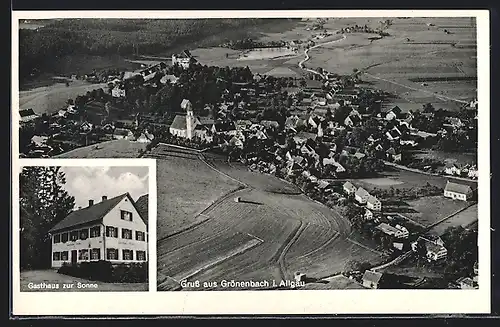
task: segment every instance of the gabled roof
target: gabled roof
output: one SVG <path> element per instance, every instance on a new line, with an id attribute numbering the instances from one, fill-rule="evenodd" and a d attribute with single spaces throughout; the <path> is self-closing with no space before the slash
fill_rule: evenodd
<path id="1" fill-rule="evenodd" d="M 378 200 L 375 196 L 369 195 L 368 200 L 367 198 L 367 202 L 374 203 L 380 202 L 380 200 Z"/>
<path id="2" fill-rule="evenodd" d="M 192 106 L 191 102 L 189 102 L 191 101 L 187 99 L 183 99 L 180 106 L 182 107 L 180 108 L 187 110 L 187 108 Z"/>
<path id="3" fill-rule="evenodd" d="M 361 188 L 358 188 L 355 194 L 362 197 L 364 196 L 368 196 L 370 195 L 369 192 L 364 189 L 365 188 L 359 187 Z"/>
<path id="4" fill-rule="evenodd" d="M 182 130 L 186 130 L 187 129 L 186 124 L 186 116 L 184 115 L 176 115 L 171 125 L 170 124 L 170 128 Z"/>
<path id="5" fill-rule="evenodd" d="M 219 121 L 217 122 L 214 124 L 216 131 L 228 131 L 235 130 L 235 126 L 233 122 L 231 121 L 222 121 L 224 122 Z"/>
<path id="6" fill-rule="evenodd" d="M 382 277 L 382 273 L 377 272 L 369 270 L 366 270 L 363 276 L 363 280 L 364 280 L 378 284 L 380 280 Z"/>
<path id="7" fill-rule="evenodd" d="M 445 191 L 446 191 L 463 194 L 467 194 L 472 192 L 472 188 L 468 185 L 461 184 L 453 182 L 447 181 L 447 183 L 445 187 Z"/>
<path id="8" fill-rule="evenodd" d="M 356 189 L 356 187 L 350 182 L 348 181 L 344 183 L 343 186 L 344 188 L 351 189 Z"/>
<path id="9" fill-rule="evenodd" d="M 49 233 L 52 232 L 70 228 L 73 227 L 99 221 L 103 219 L 106 214 L 125 198 L 128 197 L 133 204 L 134 202 L 128 193 L 126 193 L 110 199 L 105 200 L 88 207 L 78 210 L 71 212 L 67 217 L 62 220 L 49 230 Z"/>
<path id="10" fill-rule="evenodd" d="M 19 113 L 21 117 L 26 117 L 34 115 L 35 115 L 37 114 L 33 111 L 34 110 L 30 108 L 30 109 L 19 110 Z"/>

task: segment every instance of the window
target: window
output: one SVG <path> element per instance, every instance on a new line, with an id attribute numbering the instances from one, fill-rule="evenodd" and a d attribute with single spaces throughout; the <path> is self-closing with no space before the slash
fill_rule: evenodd
<path id="1" fill-rule="evenodd" d="M 67 261 L 69 257 L 68 252 L 69 251 L 65 251 L 61 252 L 61 257 L 60 255 L 61 260 L 66 261 Z M 67 233 L 66 234 L 67 236 Z"/>
<path id="2" fill-rule="evenodd" d="M 111 226 L 107 226 L 106 229 L 106 236 L 109 237 L 113 237 L 117 238 L 118 236 L 118 228 L 113 227 Z"/>
<path id="3" fill-rule="evenodd" d="M 141 231 L 136 231 L 136 240 L 139 241 L 145 241 L 145 233 Z"/>
<path id="4" fill-rule="evenodd" d="M 89 230 L 87 229 L 83 229 L 79 231 L 79 238 L 82 240 L 84 240 L 88 238 L 89 234 Z"/>
<path id="5" fill-rule="evenodd" d="M 61 253 L 59 252 L 54 252 L 53 255 L 53 261 L 59 261 L 61 257 Z"/>
<path id="6" fill-rule="evenodd" d="M 128 229 L 122 228 L 122 238 L 125 239 L 132 239 L 132 230 Z"/>
<path id="7" fill-rule="evenodd" d="M 62 243 L 66 243 L 68 240 L 68 233 L 66 232 L 61 234 L 61 239 Z"/>
<path id="8" fill-rule="evenodd" d="M 101 259 L 100 254 L 100 248 L 94 248 L 92 249 L 91 250 L 91 260 L 99 260 Z"/>
<path id="9" fill-rule="evenodd" d="M 114 249 L 111 248 L 107 249 L 107 260 L 118 260 L 118 249 Z"/>
<path id="10" fill-rule="evenodd" d="M 133 260 L 133 250 L 131 250 L 123 249 L 123 260 Z"/>
<path id="11" fill-rule="evenodd" d="M 78 251 L 78 259 L 81 261 L 85 261 L 89 260 L 89 250 L 87 249 L 82 249 Z"/>
<path id="12" fill-rule="evenodd" d="M 146 252 L 144 251 L 136 251 L 136 260 L 139 261 L 146 261 Z"/>
<path id="13" fill-rule="evenodd" d="M 59 234 L 55 234 L 53 240 L 54 238 L 54 243 L 60 243 L 61 239 L 61 235 Z"/>
<path id="14" fill-rule="evenodd" d="M 90 237 L 92 238 L 96 237 L 100 237 L 101 231 L 101 230 L 100 226 L 95 226 L 91 228 L 90 229 Z"/>
<path id="15" fill-rule="evenodd" d="M 71 232 L 70 233 L 70 239 L 71 241 L 75 241 L 78 240 L 79 236 L 79 232 L 77 231 L 73 231 Z"/>
<path id="16" fill-rule="evenodd" d="M 121 210 L 121 219 L 123 220 L 132 221 L 132 213 L 124 210 Z"/>

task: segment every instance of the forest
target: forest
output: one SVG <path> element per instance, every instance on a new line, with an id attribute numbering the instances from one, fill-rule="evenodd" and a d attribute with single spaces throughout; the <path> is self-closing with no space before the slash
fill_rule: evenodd
<path id="1" fill-rule="evenodd" d="M 242 31 L 241 35 L 234 34 L 233 36 L 239 38 L 246 33 L 246 29 L 271 23 L 277 19 L 62 19 L 64 20 L 51 21 L 45 26 L 35 30 L 23 29 L 19 30 L 19 46 L 20 78 L 27 77 L 47 69 L 55 59 L 74 54 L 103 56 L 110 55 L 126 56 L 139 52 L 143 54 L 155 54 L 172 49 L 176 47 L 220 34 L 222 38 L 227 35 L 227 31 Z M 230 40 L 218 40 L 222 43 Z"/>

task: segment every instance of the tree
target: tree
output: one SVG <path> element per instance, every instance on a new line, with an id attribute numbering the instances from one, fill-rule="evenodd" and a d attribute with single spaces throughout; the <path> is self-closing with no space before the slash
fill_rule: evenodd
<path id="1" fill-rule="evenodd" d="M 48 234 L 49 229 L 68 215 L 72 210 L 74 206 L 74 198 L 67 193 L 63 186 L 65 183 L 65 176 L 60 167 L 41 167 L 33 166 L 23 168 L 20 175 L 20 257 L 21 269 L 29 269 L 46 268 L 50 267 L 51 257 L 51 243 Z"/>

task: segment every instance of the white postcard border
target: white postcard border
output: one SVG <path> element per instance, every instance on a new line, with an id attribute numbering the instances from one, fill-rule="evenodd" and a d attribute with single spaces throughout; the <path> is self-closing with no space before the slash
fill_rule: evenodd
<path id="1" fill-rule="evenodd" d="M 13 255 L 13 315 L 137 315 L 144 314 L 167 315 L 192 314 L 362 314 L 392 314 L 396 313 L 417 314 L 482 313 L 490 313 L 491 278 L 490 273 L 490 199 L 489 122 L 490 101 L 489 86 L 489 45 L 490 41 L 489 22 L 489 12 L 485 10 L 332 10 L 320 11 L 298 10 L 284 11 L 70 11 L 34 12 L 26 11 L 12 12 L 12 109 L 13 199 L 18 198 L 18 164 L 32 159 L 18 159 L 18 110 L 19 106 L 18 59 L 18 19 L 81 18 L 234 18 L 351 17 L 477 17 L 478 96 L 479 106 L 478 166 L 481 172 L 478 179 L 479 195 L 478 213 L 480 218 L 479 228 L 479 290 L 372 290 L 284 291 L 263 291 L 156 292 L 156 278 L 150 280 L 150 292 L 125 293 L 105 292 L 69 293 L 19 293 L 19 258 Z M 150 242 L 151 253 L 150 262 L 156 276 L 156 232 L 150 232 Z M 18 236 L 17 229 L 20 221 L 16 218 L 13 223 L 14 255 L 18 250 Z M 150 193 L 149 211 L 156 214 L 156 191 Z M 119 160 L 126 167 L 132 159 L 101 159 L 107 161 Z M 19 217 L 19 209 L 14 200 L 12 217 Z M 54 159 L 42 159 L 49 165 L 58 165 Z M 156 219 L 151 219 L 151 226 L 156 226 Z M 98 159 L 66 159 L 73 161 Z"/>

